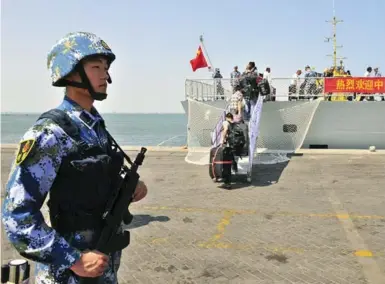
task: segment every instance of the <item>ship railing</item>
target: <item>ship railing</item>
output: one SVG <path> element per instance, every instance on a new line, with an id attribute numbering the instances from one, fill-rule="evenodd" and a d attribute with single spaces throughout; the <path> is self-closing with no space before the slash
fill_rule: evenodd
<path id="1" fill-rule="evenodd" d="M 185 84 L 185 95 L 186 99 L 188 98 L 200 101 L 211 101 L 225 98 L 229 98 L 232 94 L 232 88 L 230 82 L 231 79 L 219 79 L 221 80 L 213 79 L 186 79 Z"/>
<path id="2" fill-rule="evenodd" d="M 300 78 L 296 80 L 292 78 L 272 78 L 271 83 L 271 93 L 265 100 L 273 101 L 310 100 L 321 97 L 327 100 L 332 96 L 334 97 L 338 96 L 350 99 L 355 93 L 324 93 L 324 77 L 313 77 L 311 78 Z M 233 92 L 234 79 L 228 78 L 222 78 L 220 79 L 186 79 L 185 84 L 185 97 L 188 98 L 200 101 L 209 101 L 229 99 Z"/>
<path id="3" fill-rule="evenodd" d="M 303 100 L 309 100 L 321 97 L 326 98 L 331 94 L 324 94 L 324 77 L 312 77 L 310 78 L 300 78 L 296 79 L 292 78 L 272 78 L 271 83 L 272 88 L 270 97 L 277 101 Z M 336 95 L 342 95 L 341 93 Z M 347 94 L 342 94 L 345 96 Z"/>

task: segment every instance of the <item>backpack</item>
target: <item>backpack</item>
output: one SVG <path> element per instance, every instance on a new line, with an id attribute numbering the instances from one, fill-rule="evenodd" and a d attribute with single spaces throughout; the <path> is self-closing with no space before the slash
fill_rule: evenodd
<path id="1" fill-rule="evenodd" d="M 259 93 L 259 89 L 257 81 L 258 80 L 258 76 L 255 74 L 249 74 L 241 77 L 241 84 L 244 96 L 247 100 L 253 99 L 252 100 L 259 98 L 258 97 Z"/>
<path id="2" fill-rule="evenodd" d="M 229 132 L 227 140 L 229 144 L 229 145 L 234 151 L 234 152 L 238 154 L 241 153 L 246 143 L 246 138 L 243 130 L 239 125 L 238 123 L 230 123 L 229 130 Z"/>
<path id="3" fill-rule="evenodd" d="M 266 79 L 262 79 L 258 84 L 259 89 L 261 93 L 261 95 L 265 96 L 270 94 L 270 92 L 271 92 L 269 83 Z"/>

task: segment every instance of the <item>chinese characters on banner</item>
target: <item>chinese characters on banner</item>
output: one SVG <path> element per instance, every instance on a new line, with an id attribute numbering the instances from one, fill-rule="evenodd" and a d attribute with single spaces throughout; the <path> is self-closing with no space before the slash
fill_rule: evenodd
<path id="1" fill-rule="evenodd" d="M 337 93 L 335 92 L 344 93 L 374 93 L 372 94 L 379 93 L 385 93 L 385 77 L 329 77 L 324 79 L 324 93 Z"/>

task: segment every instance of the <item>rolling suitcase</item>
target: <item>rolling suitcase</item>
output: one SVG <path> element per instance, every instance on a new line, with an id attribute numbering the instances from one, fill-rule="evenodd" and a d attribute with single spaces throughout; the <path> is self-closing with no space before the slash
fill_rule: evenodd
<path id="1" fill-rule="evenodd" d="M 230 177 L 231 175 L 231 169 L 233 161 L 233 156 L 232 149 L 228 147 L 224 146 L 217 146 L 219 147 L 215 147 L 210 150 L 209 173 L 210 176 L 213 180 L 218 181 L 219 179 L 223 179 L 223 180 Z"/>

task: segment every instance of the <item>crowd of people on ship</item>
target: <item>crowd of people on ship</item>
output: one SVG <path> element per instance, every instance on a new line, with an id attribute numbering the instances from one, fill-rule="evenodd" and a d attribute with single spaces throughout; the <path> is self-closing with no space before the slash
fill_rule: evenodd
<path id="1" fill-rule="evenodd" d="M 321 97 L 329 101 L 385 101 L 385 94 L 346 93 L 324 93 L 324 78 L 329 77 L 352 77 L 350 70 L 346 70 L 342 64 L 340 66 L 325 68 L 322 73 L 317 72 L 308 65 L 304 67 L 304 72 L 299 68 L 292 76 L 288 88 L 288 100 L 312 100 Z M 230 75 L 231 94 L 242 94 L 244 97 L 257 96 L 262 94 L 254 94 L 250 90 L 257 92 L 258 85 L 263 81 L 269 84 L 269 91 L 267 95 L 263 94 L 264 101 L 275 101 L 277 96 L 271 73 L 271 67 L 268 65 L 263 73 L 259 73 L 257 68 L 254 62 L 249 62 L 242 74 L 239 70 L 238 66 L 234 66 L 234 68 Z M 218 67 L 213 73 L 215 92 L 215 99 L 220 100 L 231 99 L 223 86 L 223 77 Z M 382 77 L 378 67 L 373 68 L 369 66 L 362 77 Z M 254 89 L 249 83 L 254 81 L 256 85 Z"/>
<path id="2" fill-rule="evenodd" d="M 334 95 L 330 93 L 325 95 L 325 99 L 332 101 L 385 101 L 385 94 L 380 93 L 376 94 L 372 94 L 358 93 L 354 92 L 352 93 L 343 94 L 339 93 L 335 94 Z M 344 66 L 339 66 L 335 68 L 334 67 L 326 68 L 323 73 L 323 77 L 353 77 L 349 69 L 345 71 Z M 382 77 L 382 75 L 379 71 L 378 67 L 373 68 L 370 66 L 368 66 L 362 77 Z M 359 74 L 355 76 L 360 76 Z"/>

